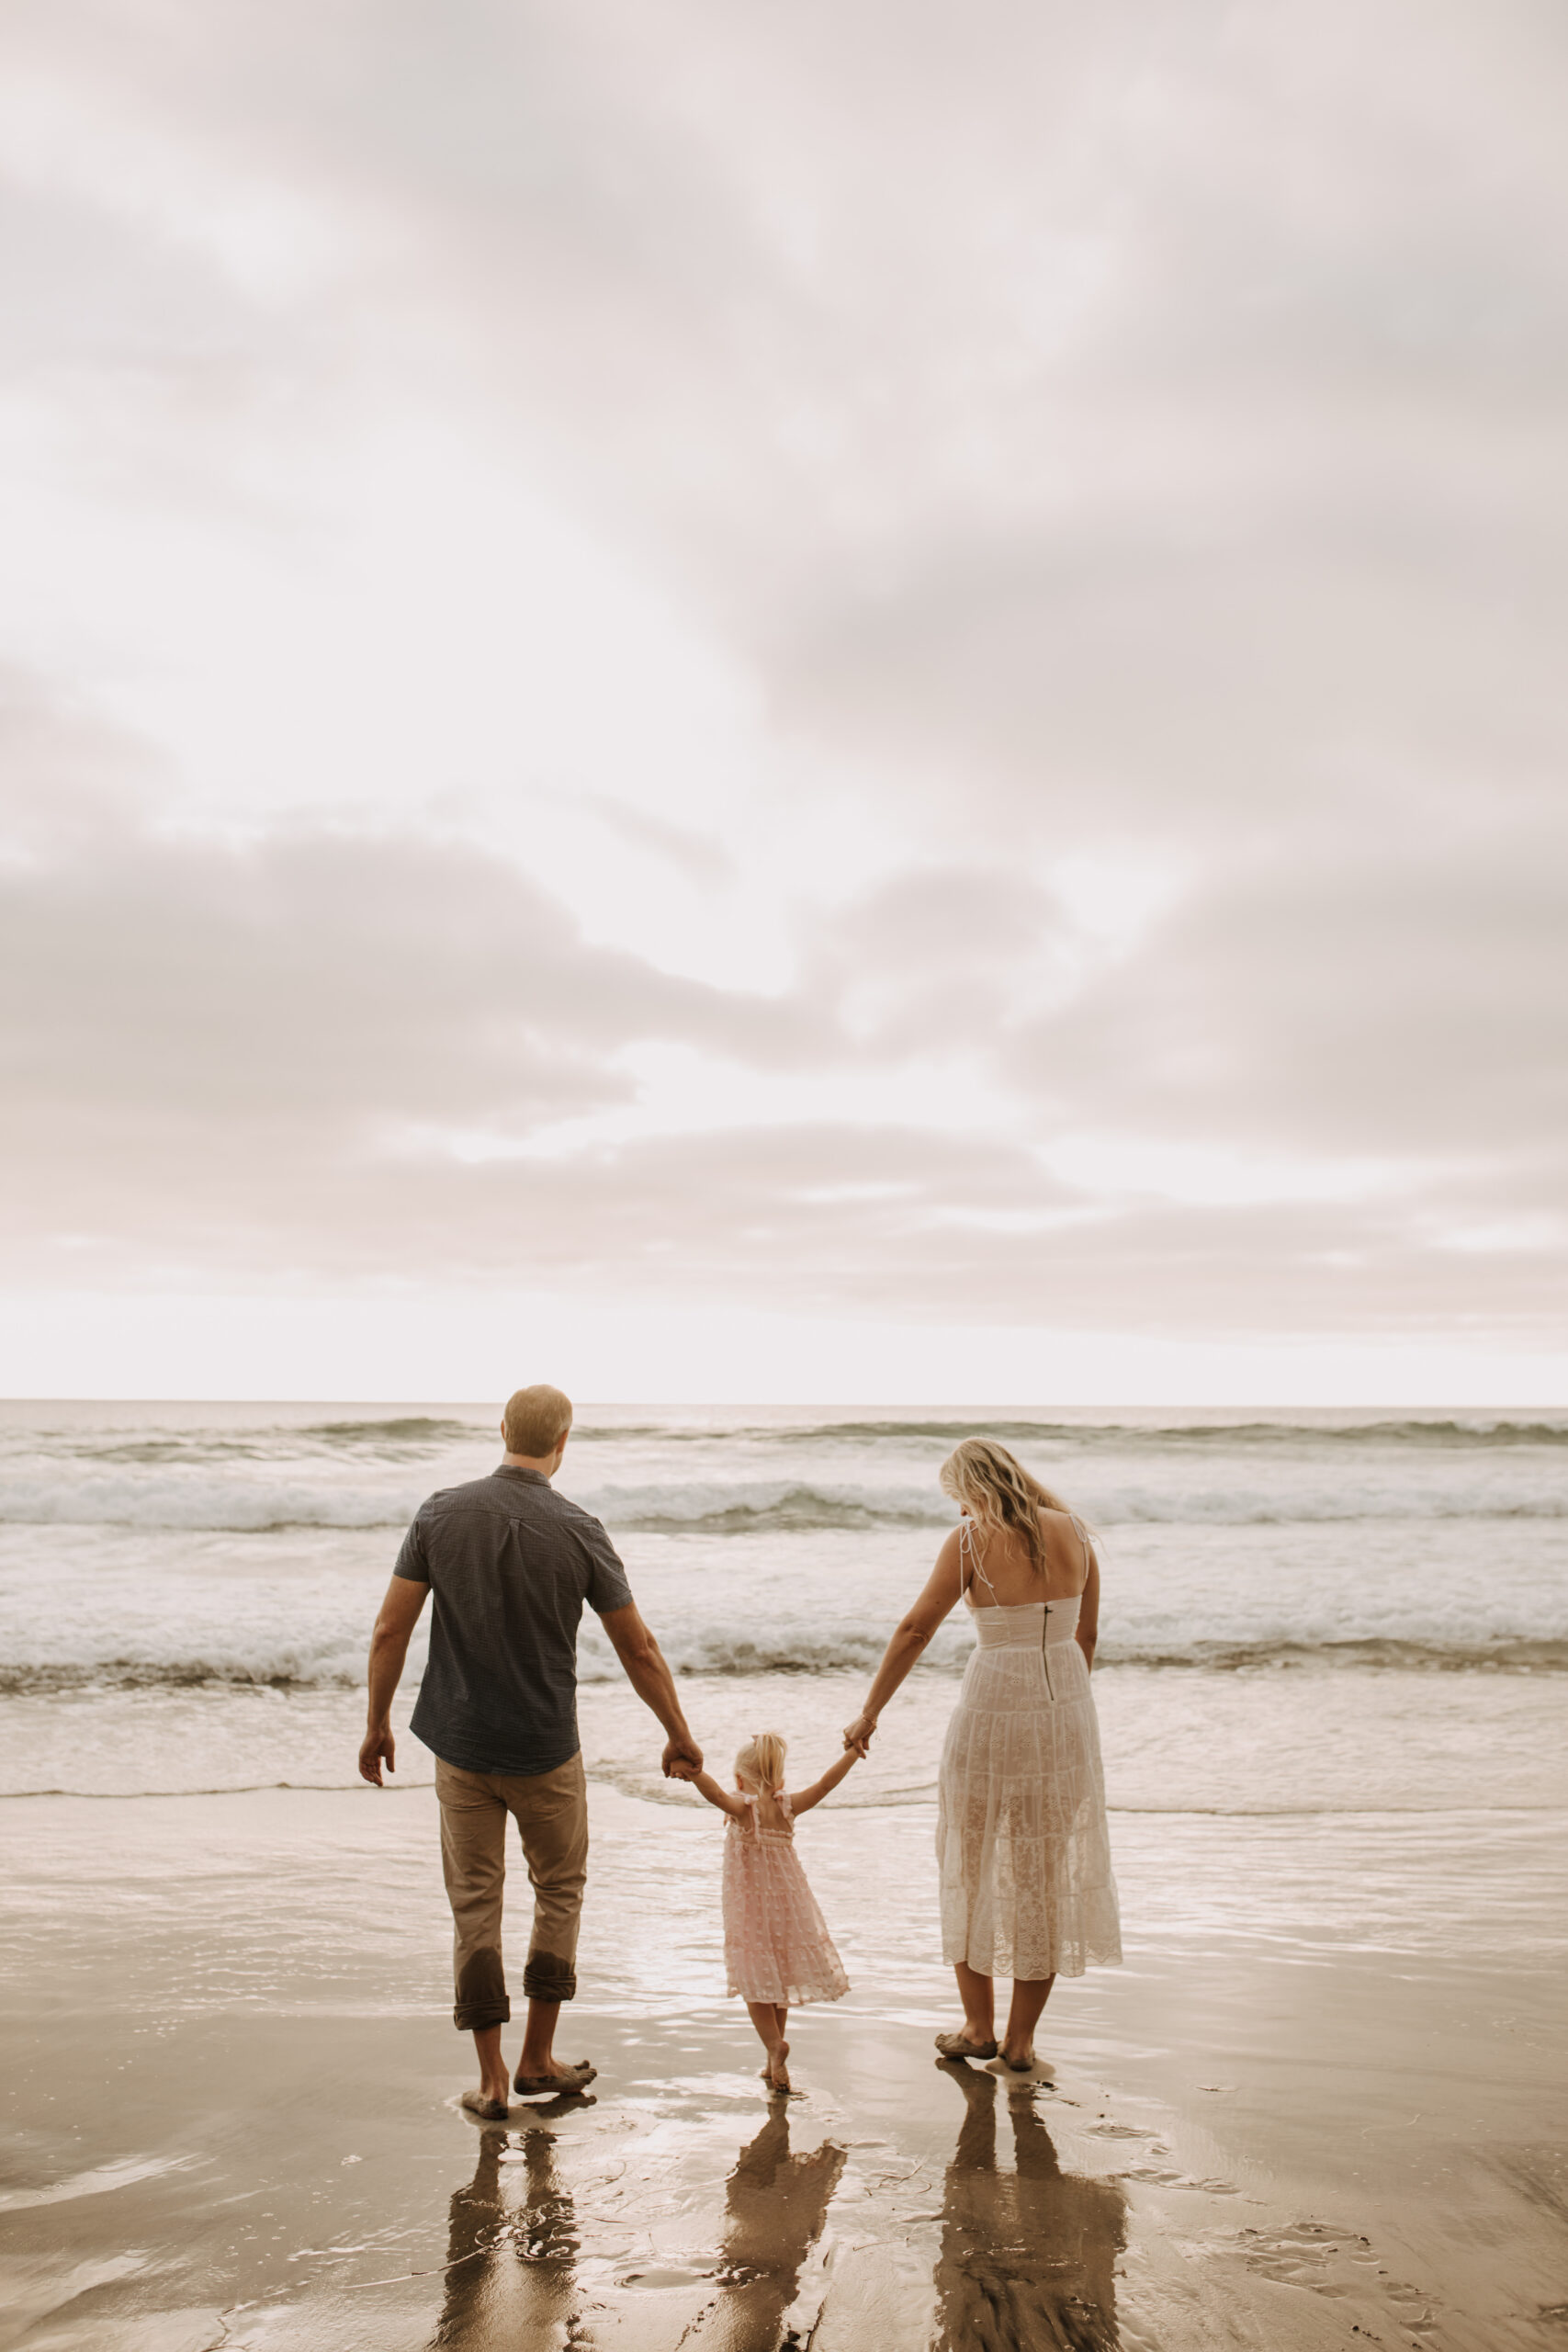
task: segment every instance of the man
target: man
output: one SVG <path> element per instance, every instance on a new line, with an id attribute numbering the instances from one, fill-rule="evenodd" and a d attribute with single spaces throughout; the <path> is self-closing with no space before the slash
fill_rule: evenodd
<path id="1" fill-rule="evenodd" d="M 513 1395 L 502 1422 L 505 1458 L 488 1477 L 431 1496 L 409 1528 L 374 1629 L 369 1659 L 368 1724 L 358 1759 L 362 1777 L 378 1786 L 395 1761 L 389 1711 L 426 1596 L 434 1595 L 429 1657 L 411 1728 L 435 1755 L 445 1880 L 455 1922 L 455 2025 L 474 2034 L 481 2081 L 461 2104 L 488 2120 L 504 2120 L 509 2089 L 501 2033 L 511 2014 L 501 1950 L 506 1819 L 515 1818 L 535 1894 L 533 1931 L 524 1978 L 528 2015 L 514 2086 L 519 2094 L 585 2088 L 596 2069 L 556 2061 L 552 2046 L 561 2002 L 575 1996 L 575 1955 L 588 1849 L 586 1791 L 576 1716 L 576 1637 L 584 1600 L 596 1611 L 633 1687 L 666 1729 L 663 1771 L 701 1770 L 703 1756 L 689 1732 L 669 1668 L 634 1603 L 624 1568 L 601 1522 L 552 1489 L 573 1420 L 571 1402 L 557 1388 L 537 1385 Z"/>

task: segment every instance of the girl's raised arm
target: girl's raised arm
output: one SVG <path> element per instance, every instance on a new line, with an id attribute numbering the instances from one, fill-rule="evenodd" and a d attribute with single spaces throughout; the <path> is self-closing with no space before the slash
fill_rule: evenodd
<path id="1" fill-rule="evenodd" d="M 743 1818 L 749 1810 L 746 1800 L 738 1794 L 726 1790 L 709 1774 L 705 1770 L 683 1775 L 709 1804 L 732 1817 Z"/>
<path id="2" fill-rule="evenodd" d="M 790 1810 L 796 1815 L 810 1809 L 820 1802 L 839 1784 L 860 1758 L 857 1749 L 849 1749 L 842 1755 L 812 1784 L 790 1799 Z"/>

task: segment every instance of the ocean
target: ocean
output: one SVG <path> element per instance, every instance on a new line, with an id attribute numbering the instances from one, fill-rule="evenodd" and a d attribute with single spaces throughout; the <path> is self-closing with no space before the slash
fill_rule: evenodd
<path id="1" fill-rule="evenodd" d="M 824 1763 L 953 1516 L 936 1473 L 953 1442 L 979 1430 L 998 1437 L 1095 1524 L 1102 1540 L 1102 1639 L 1096 1676 L 1111 1806 L 1121 1812 L 1260 1815 L 1554 1808 L 1565 1800 L 1562 1702 L 1568 1671 L 1568 1415 L 951 1411 L 625 1408 L 582 1412 L 558 1484 L 604 1521 L 626 1561 L 639 1602 L 682 1679 L 689 1717 L 721 1765 L 749 1728 L 784 1730 L 803 1773 Z M 492 1409 L 417 1407 L 14 1404 L 0 1408 L 0 1790 L 125 1795 L 257 1786 L 353 1786 L 367 1636 L 404 1525 L 425 1493 L 480 1475 L 500 1457 Z M 972 1637 L 957 1609 L 886 1718 L 868 1772 L 855 1774 L 840 1803 L 895 1808 L 931 1801 L 942 1724 Z M 632 1794 L 689 1804 L 658 1777 L 659 1731 L 631 1697 L 591 1615 L 581 1639 L 581 1722 L 589 1770 Z M 432 1759 L 410 1739 L 400 1757 L 403 1783 L 429 1780 Z M 423 1630 L 411 1653 L 399 1720 L 412 1703 Z"/>

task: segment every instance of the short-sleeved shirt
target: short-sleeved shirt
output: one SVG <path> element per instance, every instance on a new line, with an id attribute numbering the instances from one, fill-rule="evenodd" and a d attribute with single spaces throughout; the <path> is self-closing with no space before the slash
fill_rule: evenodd
<path id="1" fill-rule="evenodd" d="M 528 1777 L 551 1770 L 578 1754 L 576 1640 L 584 1601 L 601 1614 L 629 1605 L 633 1598 L 624 1567 L 600 1521 L 553 1490 L 538 1472 L 503 1464 L 485 1479 L 434 1494 L 422 1505 L 404 1539 L 393 1574 L 431 1588 L 433 1614 L 428 1661 L 410 1727 L 437 1757 L 464 1770 Z"/>

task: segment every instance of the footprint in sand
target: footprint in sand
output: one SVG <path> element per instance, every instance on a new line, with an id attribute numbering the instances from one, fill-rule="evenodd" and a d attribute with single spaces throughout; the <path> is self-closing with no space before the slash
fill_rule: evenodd
<path id="1" fill-rule="evenodd" d="M 1370 2289 L 1393 2304 L 1398 2323 L 1416 2336 L 1436 2325 L 1436 2316 L 1428 2295 L 1408 2282 L 1366 2278 L 1367 2269 L 1376 2267 L 1376 2256 L 1367 2237 L 1308 2221 L 1270 2231 L 1243 2230 L 1234 2241 L 1248 2267 L 1278 2283 L 1297 2286 L 1333 2300 Z M 1409 2309 L 1414 2303 L 1423 2306 L 1418 2317 Z M 1352 2332 L 1367 2335 L 1359 2326 Z"/>

